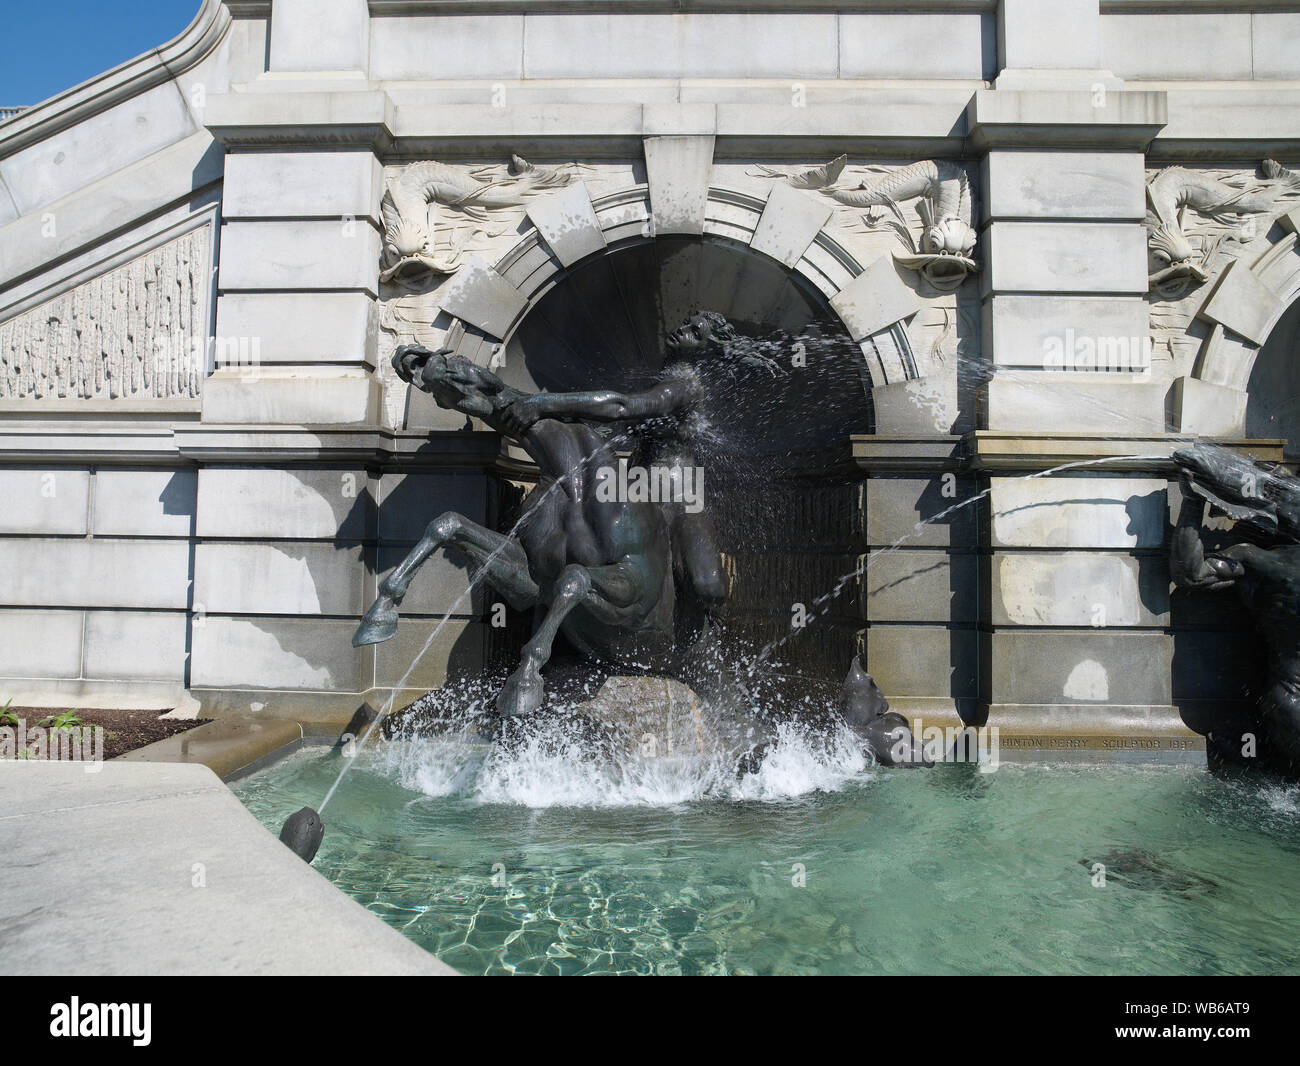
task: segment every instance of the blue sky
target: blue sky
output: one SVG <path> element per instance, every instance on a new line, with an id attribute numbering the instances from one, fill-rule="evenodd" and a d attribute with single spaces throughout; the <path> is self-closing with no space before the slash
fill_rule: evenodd
<path id="1" fill-rule="evenodd" d="M 32 105 L 171 40 L 189 24 L 201 5 L 199 0 L 31 0 L 5 4 L 0 31 L 0 106 Z"/>

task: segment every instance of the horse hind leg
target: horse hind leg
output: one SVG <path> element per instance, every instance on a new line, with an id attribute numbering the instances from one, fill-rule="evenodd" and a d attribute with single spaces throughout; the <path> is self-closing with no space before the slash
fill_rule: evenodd
<path id="1" fill-rule="evenodd" d="M 445 512 L 428 525 L 422 538 L 408 555 L 380 584 L 378 597 L 365 615 L 353 638 L 353 646 L 379 643 L 391 638 L 397 630 L 398 609 L 417 571 L 432 554 L 441 547 L 453 546 L 464 552 L 476 566 L 483 568 L 485 580 L 500 592 L 514 608 L 525 609 L 537 603 L 540 593 L 529 573 L 527 557 L 520 543 L 502 534 L 488 529 L 455 512 Z"/>
<path id="2" fill-rule="evenodd" d="M 627 625 L 622 613 L 639 597 L 640 585 L 635 568 L 621 564 L 590 568 L 570 563 L 561 572 L 554 585 L 552 600 L 547 606 L 545 617 L 524 649 L 519 666 L 507 680 L 497 700 L 497 711 L 503 718 L 527 714 L 540 707 L 544 696 L 544 684 L 539 672 L 550 660 L 554 641 L 568 615 L 579 605 L 583 605 L 607 625 Z"/>
<path id="3" fill-rule="evenodd" d="M 507 680 L 496 701 L 497 713 L 504 718 L 528 714 L 539 708 L 544 697 L 544 683 L 539 673 L 550 659 L 554 641 L 565 618 L 591 592 L 591 578 L 586 568 L 576 564 L 566 566 L 555 583 L 553 599 L 547 607 L 545 617 L 525 647 L 519 665 Z"/>

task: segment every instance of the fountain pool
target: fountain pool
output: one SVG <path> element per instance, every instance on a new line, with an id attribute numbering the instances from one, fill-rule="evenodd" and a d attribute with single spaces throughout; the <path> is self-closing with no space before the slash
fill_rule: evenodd
<path id="1" fill-rule="evenodd" d="M 1300 853 L 1300 789 L 1253 778 L 1223 777 L 1192 767 L 1008 764 L 989 774 L 959 763 L 920 772 L 869 767 L 853 749 L 791 735 L 756 775 L 736 785 L 705 763 L 668 759 L 607 774 L 565 752 L 504 757 L 450 740 L 394 741 L 361 755 L 326 816 L 329 828 L 314 868 L 377 915 L 457 969 L 468 974 L 1247 974 L 1300 972 L 1293 947 L 1300 937 L 1300 896 L 1294 884 Z M 337 775 L 343 756 L 333 749 L 307 748 L 231 786 L 245 804 L 272 832 L 302 804 L 315 802 Z"/>

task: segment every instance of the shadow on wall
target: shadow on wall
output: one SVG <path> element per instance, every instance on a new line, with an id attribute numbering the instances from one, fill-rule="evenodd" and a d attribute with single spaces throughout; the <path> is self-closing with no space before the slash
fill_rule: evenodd
<path id="1" fill-rule="evenodd" d="M 461 510 L 481 521 L 484 504 L 471 483 L 482 475 L 466 474 L 463 489 L 428 493 L 431 480 L 417 476 L 400 479 L 381 507 L 368 484 L 359 485 L 331 540 L 252 541 L 262 551 L 252 559 L 270 570 L 260 578 L 272 586 L 237 598 L 233 603 L 249 613 L 192 606 L 185 653 L 191 658 L 196 641 L 217 661 L 205 662 L 200 686 L 342 692 L 360 692 L 397 683 L 420 655 L 426 640 L 448 610 L 455 609 L 453 620 L 413 671 L 408 685 L 432 687 L 451 677 L 480 673 L 484 661 L 483 628 L 478 624 L 485 601 L 480 591 L 458 604 L 470 578 L 470 559 L 453 549 L 438 551 L 415 580 L 398 636 L 378 647 L 352 648 L 351 637 L 374 596 L 379 576 L 406 555 L 428 523 L 446 510 Z M 165 507 L 185 507 L 185 489 L 177 478 L 163 492 Z M 230 582 L 259 580 L 256 572 L 229 573 Z M 445 490 L 452 473 L 435 475 Z M 208 640 L 199 639 L 195 631 L 206 627 Z M 388 530 L 393 539 L 379 539 Z"/>
<path id="2" fill-rule="evenodd" d="M 1138 564 L 1138 591 L 1141 604 L 1149 614 L 1157 618 L 1164 617 L 1169 610 L 1169 569 L 1167 553 L 1168 533 L 1167 529 L 1159 549 L 1140 550 L 1134 554 Z M 1166 515 L 1168 506 L 1168 490 L 1157 490 L 1145 495 L 1134 495 L 1125 502 L 1125 509 L 1130 519 L 1125 532 L 1141 541 L 1152 530 L 1152 514 Z M 1153 550 L 1158 550 L 1159 554 L 1149 554 Z"/>
<path id="3" fill-rule="evenodd" d="M 953 699 L 960 716 L 967 724 L 980 725 L 984 722 L 979 709 L 979 645 L 975 626 L 979 610 L 980 587 L 978 561 L 974 553 L 977 505 L 966 505 L 946 513 L 974 494 L 970 481 L 954 476 L 951 482 L 941 476 L 930 478 L 916 502 L 917 519 L 935 527 L 947 529 L 949 577 L 949 623 L 948 628 L 949 662 L 947 691 L 935 693 Z"/>
<path id="4" fill-rule="evenodd" d="M 197 470 L 183 470 L 175 472 L 170 476 L 157 498 L 162 507 L 162 514 L 171 517 L 184 517 L 189 519 L 187 531 L 188 545 L 187 572 L 189 579 L 184 635 L 182 674 L 182 683 L 187 690 L 191 685 L 191 671 L 193 659 L 194 583 L 196 544 L 195 540 L 197 517 Z"/>
<path id="5" fill-rule="evenodd" d="M 469 557 L 454 547 L 438 549 L 416 576 L 403 606 L 405 618 L 393 639 L 373 648 L 375 686 L 386 687 L 402 683 L 403 676 L 410 670 L 405 687 L 432 689 L 448 680 L 478 676 L 490 658 L 487 637 L 493 633 L 481 624 L 495 598 L 486 584 L 480 584 L 463 602 L 459 599 L 476 572 Z M 430 491 L 432 479 L 415 474 L 404 477 L 384 493 L 383 501 L 375 507 L 377 538 L 365 562 L 372 579 L 366 583 L 363 612 L 377 591 L 377 582 L 406 557 L 431 524 L 440 515 L 451 510 L 490 529 L 501 529 L 492 479 L 480 472 L 443 471 L 431 476 L 437 479 L 438 491 Z M 453 620 L 426 653 L 423 645 L 446 613 L 454 610 Z"/>
<path id="6" fill-rule="evenodd" d="M 176 471 L 169 479 L 157 498 L 162 507 L 162 513 L 167 516 L 187 517 L 191 520 L 188 532 L 191 536 L 195 533 L 197 508 L 197 479 L 194 470 Z"/>

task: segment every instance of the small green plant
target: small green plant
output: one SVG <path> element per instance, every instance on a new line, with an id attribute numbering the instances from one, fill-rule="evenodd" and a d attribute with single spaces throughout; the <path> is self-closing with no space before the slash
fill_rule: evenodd
<path id="1" fill-rule="evenodd" d="M 0 726 L 7 726 L 18 727 L 19 721 L 17 715 L 10 710 L 12 703 L 11 697 L 0 710 Z"/>
<path id="2" fill-rule="evenodd" d="M 38 724 L 49 728 L 55 731 L 69 730 L 82 726 L 82 720 L 75 710 L 71 709 L 57 716 L 50 716 L 41 720 Z"/>

